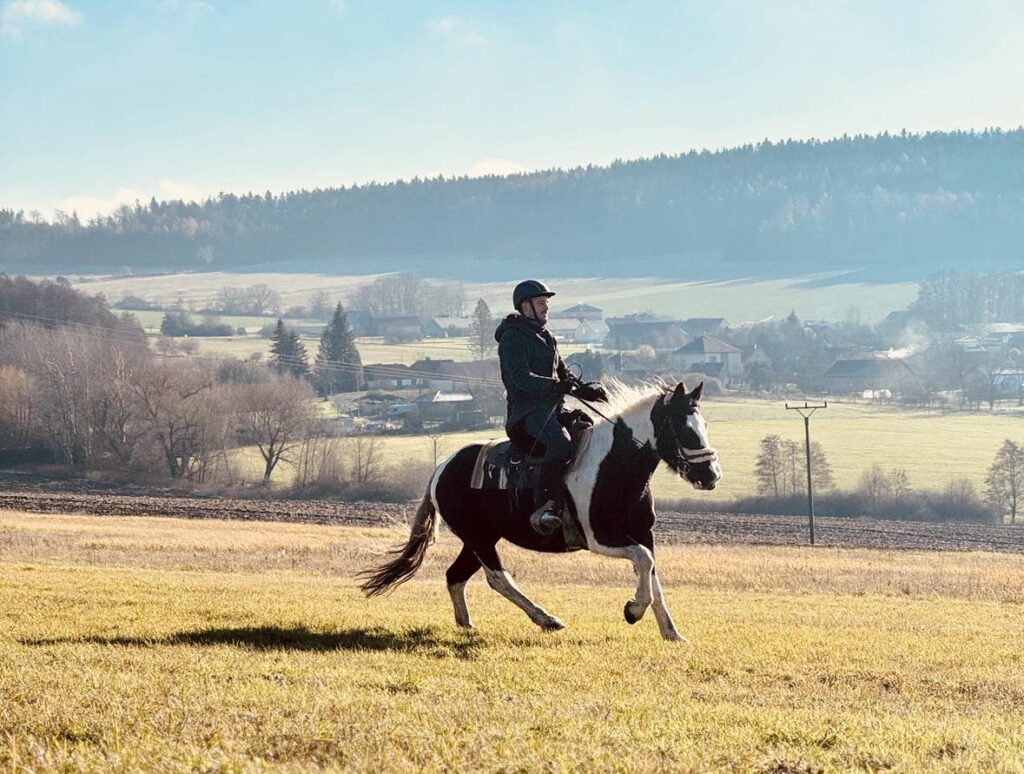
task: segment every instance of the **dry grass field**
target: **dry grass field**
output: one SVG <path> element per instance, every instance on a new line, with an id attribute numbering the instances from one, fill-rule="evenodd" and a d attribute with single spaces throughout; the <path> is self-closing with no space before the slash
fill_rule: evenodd
<path id="1" fill-rule="evenodd" d="M 44 516 L 0 512 L 0 767 L 6 770 L 166 771 L 321 770 L 388 771 L 434 770 L 811 771 L 1020 771 L 1024 763 L 1024 662 L 1020 647 L 1024 567 L 1015 555 L 689 546 L 663 549 L 658 560 L 670 606 L 692 645 L 665 644 L 650 619 L 629 628 L 620 615 L 634 581 L 626 563 L 584 555 L 551 558 L 505 549 L 508 564 L 527 592 L 570 625 L 563 633 L 541 634 L 519 611 L 475 578 L 468 591 L 477 630 L 457 631 L 440 574 L 457 547 L 445 533 L 418 578 L 384 600 L 362 600 L 350 577 L 401 535 L 393 530 L 140 518 Z"/>
<path id="2" fill-rule="evenodd" d="M 868 321 L 878 321 L 894 309 L 903 308 L 916 297 L 916 283 L 871 284 L 857 283 L 829 284 L 816 277 L 768 280 L 740 280 L 713 282 L 676 282 L 647 278 L 608 279 L 571 277 L 547 279 L 559 292 L 554 310 L 581 302 L 599 305 L 608 316 L 646 311 L 678 317 L 724 316 L 734 323 L 784 315 L 795 309 L 801 317 L 815 319 L 842 319 L 852 306 Z M 212 302 L 222 287 L 265 283 L 279 292 L 285 307 L 306 303 L 315 290 L 324 289 L 336 299 L 348 303 L 358 289 L 378 276 L 341 276 L 301 273 L 252 273 L 205 272 L 141 277 L 73 277 L 75 287 L 89 294 L 103 293 L 112 303 L 133 294 L 161 304 L 174 304 L 179 298 L 198 309 Z M 508 307 L 512 283 L 465 283 L 466 299 L 484 298 L 497 314 Z"/>

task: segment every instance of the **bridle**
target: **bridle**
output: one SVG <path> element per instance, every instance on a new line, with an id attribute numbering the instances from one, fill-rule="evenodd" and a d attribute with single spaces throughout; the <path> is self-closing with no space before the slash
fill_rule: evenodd
<path id="1" fill-rule="evenodd" d="M 674 426 L 670 421 L 671 417 L 671 412 L 668 405 L 669 396 L 667 394 L 663 399 L 663 407 L 665 414 L 656 433 L 656 438 L 661 437 L 667 428 L 672 432 L 672 446 L 675 450 L 675 456 L 679 464 L 679 468 L 686 469 L 694 465 L 703 464 L 711 464 L 718 460 L 717 451 L 711 447 L 704 447 L 696 449 L 689 449 L 683 445 Z"/>
<path id="2" fill-rule="evenodd" d="M 673 436 L 673 446 L 676 452 L 674 456 L 678 461 L 679 468 L 686 469 L 694 465 L 703 464 L 710 464 L 718 460 L 717 451 L 711 447 L 704 447 L 697 449 L 690 449 L 683 446 L 674 427 L 670 422 L 671 413 L 667 403 L 670 396 L 666 395 L 662 399 L 662 408 L 666 412 L 655 434 L 655 440 L 663 434 L 667 425 Z M 574 399 L 586 406 L 596 414 L 611 424 L 615 424 L 617 420 L 613 420 L 598 409 L 591 402 L 574 395 Z M 630 433 L 630 439 L 638 448 L 643 449 L 647 448 L 649 444 L 642 444 Z M 654 455 L 659 456 L 655 443 L 649 446 Z"/>

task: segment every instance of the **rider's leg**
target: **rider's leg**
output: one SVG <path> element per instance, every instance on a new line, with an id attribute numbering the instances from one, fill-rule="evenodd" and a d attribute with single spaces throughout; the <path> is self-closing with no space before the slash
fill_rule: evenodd
<path id="1" fill-rule="evenodd" d="M 544 444 L 544 456 L 534 494 L 534 501 L 538 511 L 532 521 L 536 529 L 543 534 L 549 534 L 560 526 L 559 518 L 564 500 L 564 474 L 572 454 L 572 442 L 569 433 L 560 423 L 556 412 L 534 412 L 523 419 L 523 428 L 527 434 Z"/>

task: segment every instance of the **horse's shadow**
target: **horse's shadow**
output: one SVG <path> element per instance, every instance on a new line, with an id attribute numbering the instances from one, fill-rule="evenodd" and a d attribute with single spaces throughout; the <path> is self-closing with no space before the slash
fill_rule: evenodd
<path id="1" fill-rule="evenodd" d="M 178 632 L 163 637 L 101 636 L 72 637 L 20 640 L 22 645 L 39 646 L 69 644 L 95 644 L 109 646 L 148 647 L 167 645 L 210 646 L 224 645 L 260 651 L 286 650 L 306 652 L 363 651 L 377 651 L 423 653 L 441 658 L 448 657 L 467 659 L 474 658 L 482 644 L 475 632 L 461 632 L 454 636 L 446 636 L 432 627 L 393 631 L 383 627 L 355 628 L 332 631 L 314 631 L 304 627 L 259 626 L 255 627 L 219 627 Z"/>

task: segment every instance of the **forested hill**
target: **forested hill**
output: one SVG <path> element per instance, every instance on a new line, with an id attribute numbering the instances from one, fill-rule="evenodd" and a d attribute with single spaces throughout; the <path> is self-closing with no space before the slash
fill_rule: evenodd
<path id="1" fill-rule="evenodd" d="M 345 273 L 409 269 L 432 275 L 494 280 L 542 269 L 545 276 L 650 274 L 679 278 L 722 278 L 744 276 L 792 276 L 798 272 L 861 269 L 864 279 L 914 279 L 946 265 L 969 269 L 1021 266 L 1024 258 L 1024 129 L 975 133 L 937 133 L 764 143 L 715 152 L 703 151 L 565 171 L 557 170 L 506 177 L 419 180 L 273 195 L 223 195 L 200 204 L 152 201 L 85 224 L 70 216 L 47 224 L 10 210 L 0 211 L 0 268 L 7 271 L 65 272 L 267 268 Z"/>

